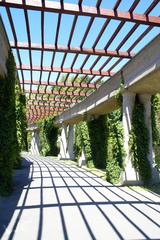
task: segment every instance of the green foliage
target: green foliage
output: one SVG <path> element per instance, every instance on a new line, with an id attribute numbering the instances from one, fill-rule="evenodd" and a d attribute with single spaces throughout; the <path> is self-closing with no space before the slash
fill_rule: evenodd
<path id="1" fill-rule="evenodd" d="M 75 130 L 75 141 L 74 150 L 76 159 L 77 161 L 80 157 L 83 149 L 83 150 L 85 154 L 87 166 L 89 166 L 92 160 L 91 153 L 91 147 L 89 134 L 87 124 L 86 122 L 82 122 L 78 124 L 77 123 Z"/>
<path id="2" fill-rule="evenodd" d="M 106 116 L 104 115 L 98 118 L 88 122 L 87 123 L 89 133 L 91 149 L 91 156 L 93 160 L 93 162 L 96 168 L 105 169 L 106 167 L 106 160 L 107 148 L 106 141 L 107 137 L 106 126 Z"/>
<path id="3" fill-rule="evenodd" d="M 123 161 L 125 154 L 123 144 L 123 135 L 122 120 L 122 116 L 121 109 L 108 114 L 107 117 L 107 158 L 106 175 L 107 181 L 111 182 L 112 183 L 118 183 L 120 179 L 121 172 L 123 171 Z"/>
<path id="4" fill-rule="evenodd" d="M 107 181 L 112 183 L 115 184 L 119 183 L 122 170 L 122 169 L 119 165 L 119 163 L 115 160 L 117 159 L 112 159 L 110 162 L 110 159 L 107 163 L 106 172 L 106 177 Z"/>
<path id="5" fill-rule="evenodd" d="M 31 144 L 32 134 L 29 130 L 27 133 L 27 143 L 28 151 L 31 147 Z"/>
<path id="6" fill-rule="evenodd" d="M 82 150 L 83 148 L 86 158 L 88 168 L 89 167 L 94 165 L 97 168 L 103 169 L 106 168 L 106 172 L 107 180 L 113 183 L 119 182 L 120 175 L 123 169 L 123 159 L 125 155 L 123 147 L 123 135 L 121 119 L 121 111 L 119 110 L 114 112 L 107 115 L 102 116 L 89 122 L 83 122 L 76 125 L 75 136 L 75 154 L 77 161 L 81 155 Z"/>
<path id="7" fill-rule="evenodd" d="M 82 144 L 83 146 L 82 141 L 81 127 L 81 123 L 77 124 L 76 123 L 75 130 L 75 135 L 74 148 L 74 152 L 76 161 L 78 161 L 79 157 L 80 158 L 82 151 Z"/>
<path id="8" fill-rule="evenodd" d="M 152 124 L 152 134 L 153 144 L 155 155 L 155 161 L 159 171 L 160 171 L 160 94 L 155 94 L 157 95 L 152 96 L 152 110 L 151 114 Z"/>
<path id="9" fill-rule="evenodd" d="M 50 155 L 50 156 L 54 156 L 58 155 L 59 150 L 57 146 L 58 130 L 58 128 L 54 126 L 54 117 L 50 117 L 46 119 L 39 122 L 39 126 L 41 131 L 40 134 L 40 138 L 41 154 L 45 156 Z"/>
<path id="10" fill-rule="evenodd" d="M 6 76 L 1 78 L 0 81 L 0 194 L 3 195 L 7 195 L 12 189 L 12 171 L 13 167 L 16 163 L 19 158 L 19 150 L 16 132 L 16 125 L 15 102 L 15 84 L 16 78 L 15 71 L 15 64 L 13 54 L 9 51 L 7 62 L 6 61 L 7 74 Z"/>
<path id="11" fill-rule="evenodd" d="M 67 91 L 67 93 L 73 93 L 74 90 L 74 93 L 79 93 L 77 92 L 81 91 L 81 93 L 86 92 L 86 89 L 82 89 L 81 86 L 81 80 L 83 83 L 87 83 L 90 82 L 90 77 L 88 76 L 84 77 L 86 76 L 79 76 L 75 78 L 76 77 L 71 77 L 67 78 L 67 75 L 68 74 L 63 74 L 63 76 L 57 81 L 60 83 L 64 83 L 66 80 L 67 79 L 67 83 L 71 83 L 70 84 L 73 82 L 77 84 L 77 88 L 76 89 L 73 87 L 68 87 L 70 88 L 63 86 L 54 86 L 54 90 L 57 91 Z M 94 92 L 94 89 L 88 89 L 87 93 L 91 93 L 90 94 Z M 80 95 L 79 100 L 84 100 L 85 96 L 81 96 Z M 66 99 L 70 99 L 72 97 L 68 95 L 67 97 L 66 95 Z M 78 86 L 79 83 L 79 88 Z M 53 91 L 53 86 L 52 89 Z"/>
<path id="12" fill-rule="evenodd" d="M 135 105 L 133 110 L 132 125 L 132 129 L 130 134 L 130 138 L 129 142 L 131 155 L 132 159 L 132 163 L 134 167 L 139 173 L 141 177 L 143 182 L 146 184 L 148 183 L 151 177 L 151 170 L 148 158 L 149 146 L 149 136 L 148 131 L 145 125 L 144 112 L 144 105 L 139 102 L 138 98 L 136 98 Z"/>
<path id="13" fill-rule="evenodd" d="M 20 90 L 18 83 L 16 86 L 16 117 L 17 133 L 18 143 L 20 151 L 27 151 L 28 147 L 27 140 L 27 127 L 26 110 L 26 100 L 25 95 L 22 94 Z"/>

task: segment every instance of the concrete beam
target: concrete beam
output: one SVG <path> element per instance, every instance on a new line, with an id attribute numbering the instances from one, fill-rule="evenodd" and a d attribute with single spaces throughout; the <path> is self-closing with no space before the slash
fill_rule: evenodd
<path id="1" fill-rule="evenodd" d="M 160 92 L 160 80 L 159 82 L 160 76 L 160 33 L 156 38 L 151 41 L 146 47 L 142 49 L 140 53 L 135 56 L 124 68 L 123 71 L 123 75 L 125 83 L 125 89 L 128 89 L 133 92 L 138 93 L 143 93 L 154 94 L 158 92 Z"/>
<path id="2" fill-rule="evenodd" d="M 118 108 L 119 106 L 117 99 L 117 94 L 119 91 L 124 92 L 128 91 L 135 93 L 145 93 L 154 94 L 160 91 L 160 85 L 159 81 L 160 77 L 160 34 L 154 39 L 145 47 L 129 62 L 124 66 L 122 70 L 117 73 L 92 94 L 83 101 L 77 104 L 70 109 L 64 112 L 59 116 L 57 117 L 55 123 L 59 125 L 63 124 L 61 123 L 72 124 L 76 123 L 85 119 L 87 115 L 95 115 L 104 114 L 112 111 Z M 123 79 L 124 85 L 123 90 L 120 87 Z"/>

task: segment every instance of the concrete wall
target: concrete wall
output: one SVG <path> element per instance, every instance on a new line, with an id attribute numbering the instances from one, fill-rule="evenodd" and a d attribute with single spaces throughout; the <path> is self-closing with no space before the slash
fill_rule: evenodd
<path id="1" fill-rule="evenodd" d="M 7 37 L 7 36 L 2 20 L 1 15 L 0 17 L 0 75 L 3 76 L 5 75 L 6 71 L 6 65 L 5 67 L 7 56 L 8 56 L 8 52 L 10 48 L 9 41 Z"/>

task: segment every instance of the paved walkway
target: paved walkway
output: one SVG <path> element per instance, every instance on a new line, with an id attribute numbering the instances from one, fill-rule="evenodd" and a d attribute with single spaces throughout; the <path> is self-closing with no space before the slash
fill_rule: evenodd
<path id="1" fill-rule="evenodd" d="M 64 240 L 87 240 L 92 239 L 99 240 L 138 239 L 160 239 L 160 196 L 155 194 L 144 191 L 137 191 L 123 187 L 116 187 L 104 181 L 83 169 L 68 165 L 58 161 L 54 161 L 49 158 L 38 157 L 34 157 L 30 155 L 24 155 L 23 169 L 18 171 L 15 176 L 15 190 L 12 196 L 5 198 L 0 198 L 0 239 L 3 240 Z"/>

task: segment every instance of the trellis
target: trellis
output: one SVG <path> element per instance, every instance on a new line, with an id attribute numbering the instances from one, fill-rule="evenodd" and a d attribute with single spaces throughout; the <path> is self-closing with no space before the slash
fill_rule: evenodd
<path id="1" fill-rule="evenodd" d="M 16 49 L 18 60 L 17 69 L 21 74 L 20 82 L 23 92 L 27 94 L 28 123 L 31 123 L 50 115 L 57 115 L 86 98 L 93 90 L 95 91 L 104 81 L 105 77 L 112 77 L 115 73 L 113 70 L 120 64 L 123 59 L 131 59 L 135 54 L 133 51 L 136 46 L 141 42 L 154 27 L 160 27 L 160 16 L 152 16 L 152 11 L 160 4 L 158 0 L 153 0 L 143 14 L 137 13 L 136 9 L 141 0 L 134 0 L 127 12 L 123 12 L 119 11 L 119 6 L 122 4 L 123 0 L 116 0 L 113 8 L 109 10 L 101 8 L 102 0 L 97 0 L 95 5 L 91 6 L 83 6 L 83 0 L 77 1 L 77 4 L 71 4 L 63 0 L 58 1 L 60 2 L 40 0 L 42 1 L 18 0 L 0 0 L 0 6 L 5 8 L 12 31 L 14 40 L 15 41 L 10 43 L 12 49 Z M 45 12 L 58 13 L 58 20 L 56 28 L 55 42 L 51 45 L 45 44 L 45 35 L 44 30 Z M 24 11 L 24 14 L 28 41 L 23 43 L 19 41 L 16 33 L 16 29 L 11 12 L 11 8 L 20 9 Z M 41 14 L 41 43 L 33 43 L 31 40 L 31 35 L 28 10 L 39 11 Z M 73 15 L 73 20 L 70 31 L 68 42 L 66 46 L 59 46 L 58 42 L 62 18 L 62 14 Z M 79 46 L 72 46 L 72 39 L 73 39 L 79 16 L 87 17 L 86 16 L 90 17 L 89 21 Z M 90 30 L 94 25 L 94 20 L 98 18 L 102 18 L 105 20 L 99 32 L 95 29 L 96 34 L 93 45 L 89 48 L 84 48 L 84 44 L 89 34 Z M 97 46 L 102 36 L 113 19 L 120 21 L 111 36 L 107 39 L 103 49 L 98 49 Z M 110 45 L 118 35 L 123 28 L 126 22 L 132 22 L 133 26 L 121 40 L 114 50 L 110 50 Z M 138 36 L 134 40 L 129 48 L 125 51 L 121 50 L 128 39 L 133 36 L 133 35 L 140 25 L 147 25 L 146 29 Z M 40 65 L 38 66 L 33 65 L 32 51 L 40 51 L 41 53 Z M 52 52 L 52 57 L 51 64 L 47 67 L 43 65 L 44 52 Z M 20 54 L 21 49 L 22 50 L 28 51 L 30 64 L 26 65 L 22 60 Z M 65 67 L 65 62 L 67 55 L 72 53 L 75 54 L 70 67 L 68 68 Z M 80 54 L 86 55 L 81 66 L 78 70 L 74 66 Z M 64 53 L 60 66 L 55 66 L 56 52 Z M 98 70 L 95 70 L 95 66 L 100 62 L 101 58 L 106 56 L 108 57 L 104 63 L 100 66 Z M 90 56 L 96 56 L 96 58 L 88 69 L 86 69 L 87 61 L 89 61 Z M 30 71 L 30 80 L 26 80 L 24 76 L 24 70 Z M 42 72 L 48 72 L 48 79 L 45 83 L 42 78 Z M 33 78 L 33 71 L 36 71 L 40 72 L 39 80 Z M 57 76 L 54 81 L 50 81 L 52 72 L 56 72 Z M 65 72 L 65 78 L 63 82 L 60 81 L 60 74 Z M 106 69 L 110 62 L 111 64 L 114 57 L 117 60 Z M 75 75 L 71 82 L 69 81 L 71 73 Z M 76 82 L 77 76 L 82 76 L 80 82 Z M 46 89 L 48 86 L 52 86 L 51 90 Z M 24 87 L 29 84 L 29 89 Z M 34 86 L 38 86 L 35 91 Z M 96 81 L 92 80 L 96 77 Z M 43 91 L 41 88 L 43 85 Z"/>

